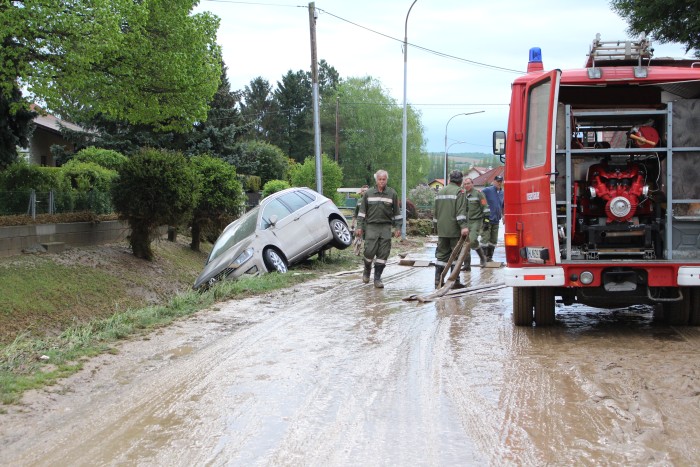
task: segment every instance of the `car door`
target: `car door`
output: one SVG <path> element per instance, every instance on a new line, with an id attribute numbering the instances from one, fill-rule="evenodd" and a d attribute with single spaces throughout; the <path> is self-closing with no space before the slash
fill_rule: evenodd
<path id="1" fill-rule="evenodd" d="M 308 237 L 307 229 L 292 212 L 290 208 L 278 198 L 269 201 L 264 207 L 261 216 L 261 224 L 260 228 L 263 230 L 267 229 L 278 239 L 278 243 L 287 259 L 291 261 L 303 251 L 304 245 L 303 241 L 297 241 L 297 239 L 303 239 Z M 272 226 L 272 219 L 273 215 L 277 217 L 276 223 Z"/>
<path id="2" fill-rule="evenodd" d="M 323 218 L 323 213 L 320 208 L 321 204 L 303 190 L 296 191 L 287 193 L 280 198 L 282 202 L 288 206 L 293 212 L 293 216 L 295 220 L 303 224 L 306 229 L 306 236 L 299 240 L 306 244 L 303 250 L 310 249 L 314 247 L 323 240 L 327 239 L 329 229 L 327 225 L 327 221 Z"/>

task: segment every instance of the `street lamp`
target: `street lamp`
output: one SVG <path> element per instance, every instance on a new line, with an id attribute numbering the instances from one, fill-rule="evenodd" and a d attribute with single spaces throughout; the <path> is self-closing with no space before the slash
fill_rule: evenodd
<path id="1" fill-rule="evenodd" d="M 407 100 L 406 96 L 407 82 L 407 23 L 410 12 L 417 0 L 414 0 L 406 15 L 405 26 L 405 32 L 403 48 L 404 54 L 404 74 L 403 97 L 403 115 L 402 138 L 402 194 L 401 201 L 402 223 L 401 235 L 404 240 L 406 237 L 406 192 L 407 188 L 406 175 L 407 133 Z"/>
<path id="2" fill-rule="evenodd" d="M 445 149 L 444 158 L 444 185 L 447 186 L 448 180 L 447 181 L 448 169 L 448 155 L 447 136 L 447 132 L 448 126 L 451 120 L 456 117 L 462 115 L 469 115 L 481 113 L 486 112 L 482 110 L 478 111 L 466 113 L 461 113 L 454 115 L 447 121 L 445 129 L 445 134 L 444 145 Z"/>

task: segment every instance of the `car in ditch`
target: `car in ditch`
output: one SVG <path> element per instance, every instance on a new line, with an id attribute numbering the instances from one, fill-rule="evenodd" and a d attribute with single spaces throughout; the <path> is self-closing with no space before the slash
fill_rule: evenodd
<path id="1" fill-rule="evenodd" d="M 196 290 L 205 290 L 219 281 L 236 279 L 246 274 L 252 275 L 275 271 L 286 274 L 289 266 L 302 261 L 319 252 L 332 248 L 344 249 L 350 246 L 353 239 L 344 217 L 332 200 L 308 188 L 294 187 L 267 196 L 255 207 L 227 226 L 216 241 L 202 271 L 192 287 Z"/>

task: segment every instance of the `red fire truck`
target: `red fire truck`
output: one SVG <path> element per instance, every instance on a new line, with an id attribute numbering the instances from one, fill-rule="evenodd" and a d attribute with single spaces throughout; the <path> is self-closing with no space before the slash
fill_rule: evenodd
<path id="1" fill-rule="evenodd" d="M 528 72 L 513 82 L 507 132 L 494 132 L 494 154 L 505 155 L 505 284 L 513 288 L 513 321 L 519 326 L 547 326 L 555 321 L 555 300 L 558 296 L 564 305 L 579 303 L 602 308 L 621 307 L 637 304 L 656 304 L 670 324 L 700 325 L 700 60 L 654 58 L 650 41 L 643 37 L 636 41 L 601 42 L 599 34 L 591 47 L 584 69 L 544 71 L 539 48 L 531 49 Z"/>

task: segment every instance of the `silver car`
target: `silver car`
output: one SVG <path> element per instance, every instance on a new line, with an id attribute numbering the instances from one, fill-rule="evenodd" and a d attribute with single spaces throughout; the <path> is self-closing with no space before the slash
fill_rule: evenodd
<path id="1" fill-rule="evenodd" d="M 344 217 L 331 200 L 308 188 L 295 187 L 275 193 L 263 199 L 260 204 L 227 226 L 215 243 L 202 272 L 194 283 L 194 289 L 205 289 L 217 282 L 226 279 L 235 279 L 245 274 L 256 274 L 275 271 L 286 273 L 289 265 L 303 261 L 314 254 L 332 247 L 344 249 L 352 244 L 352 236 Z"/>

